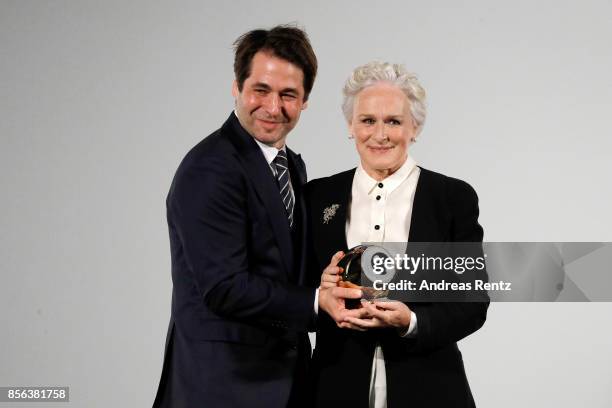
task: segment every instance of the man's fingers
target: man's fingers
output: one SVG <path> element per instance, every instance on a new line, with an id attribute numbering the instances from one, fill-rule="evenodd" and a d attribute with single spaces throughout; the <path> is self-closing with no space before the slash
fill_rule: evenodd
<path id="1" fill-rule="evenodd" d="M 336 287 L 331 289 L 332 293 L 333 296 L 341 298 L 350 299 L 360 299 L 362 296 L 362 291 L 359 289 L 353 288 L 337 287 Z"/>
<path id="2" fill-rule="evenodd" d="M 325 273 L 322 274 L 322 280 L 329 282 L 336 282 L 340 280 L 340 276 L 338 276 L 339 271 L 335 272 L 327 272 L 327 268 L 325 272 Z M 337 268 L 337 267 L 335 268 L 340 269 L 342 268 Z"/>
<path id="3" fill-rule="evenodd" d="M 323 270 L 323 274 L 326 275 L 337 275 L 342 272 L 343 272 L 343 268 L 336 266 L 329 265 Z"/>
<path id="4" fill-rule="evenodd" d="M 341 280 L 338 282 L 338 286 L 346 288 L 350 288 L 361 289 L 361 286 L 360 286 L 349 281 L 345 281 Z"/>
<path id="5" fill-rule="evenodd" d="M 341 278 L 338 274 L 342 272 L 342 268 L 335 266 L 329 266 L 325 268 L 321 276 L 321 281 L 320 286 L 326 288 L 333 287 L 337 286 L 337 282 L 339 282 Z"/>
<path id="6" fill-rule="evenodd" d="M 343 251 L 339 251 L 333 255 L 330 262 L 330 266 L 336 266 L 340 260 L 344 257 L 344 253 Z"/>

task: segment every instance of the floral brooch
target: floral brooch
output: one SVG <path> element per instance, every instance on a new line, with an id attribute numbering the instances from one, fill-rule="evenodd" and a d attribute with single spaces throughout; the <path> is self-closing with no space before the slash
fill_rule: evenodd
<path id="1" fill-rule="evenodd" d="M 335 216 L 337 209 L 341 206 L 338 204 L 332 204 L 331 206 L 327 207 L 323 210 L 323 222 L 324 224 L 328 224 L 331 219 Z"/>

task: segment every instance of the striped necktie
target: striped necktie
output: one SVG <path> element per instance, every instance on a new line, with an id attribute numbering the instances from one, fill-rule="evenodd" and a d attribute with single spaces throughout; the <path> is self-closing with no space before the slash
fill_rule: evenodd
<path id="1" fill-rule="evenodd" d="M 288 161 L 287 156 L 285 151 L 279 150 L 278 154 L 272 162 L 276 170 L 276 175 L 281 197 L 285 207 L 290 227 L 293 227 L 293 219 L 294 199 L 291 190 L 291 186 L 289 180 Z"/>

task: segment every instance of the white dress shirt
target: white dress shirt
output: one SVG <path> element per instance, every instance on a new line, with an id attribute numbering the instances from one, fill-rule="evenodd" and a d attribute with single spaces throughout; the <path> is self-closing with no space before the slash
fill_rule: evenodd
<path id="1" fill-rule="evenodd" d="M 413 159 L 409 156 L 402 166 L 394 173 L 381 181 L 377 181 L 368 175 L 360 164 L 353 179 L 350 210 L 346 225 L 347 246 L 351 248 L 366 242 L 408 242 L 413 202 L 420 171 Z M 387 404 L 385 361 L 381 346 L 377 344 L 375 351 L 372 366 L 369 397 L 369 408 L 386 408 Z M 415 313 L 411 312 L 410 324 L 406 332 L 400 335 L 407 337 L 415 335 L 417 331 L 417 318 Z"/>
<path id="2" fill-rule="evenodd" d="M 253 138 L 260 148 L 273 174 L 276 179 L 277 175 L 277 171 L 275 165 L 272 163 L 278 154 L 279 150 L 283 151 L 287 153 L 285 144 L 281 149 L 277 149 L 276 147 L 266 145 L 255 138 Z M 295 195 L 291 181 L 291 177 L 289 173 L 289 180 L 288 178 L 290 188 L 290 192 L 295 202 Z M 289 171 L 289 169 L 286 170 Z"/>

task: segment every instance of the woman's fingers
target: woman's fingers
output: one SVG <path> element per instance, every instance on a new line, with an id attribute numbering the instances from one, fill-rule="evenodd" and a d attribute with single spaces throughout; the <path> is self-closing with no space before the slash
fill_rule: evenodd
<path id="1" fill-rule="evenodd" d="M 411 317 L 411 312 L 407 305 L 401 302 L 395 301 L 377 301 L 373 304 L 364 305 L 372 316 L 381 320 L 389 326 L 398 327 L 406 327 L 409 325 Z"/>
<path id="2" fill-rule="evenodd" d="M 364 304 L 364 306 L 370 315 L 375 319 L 380 320 L 381 324 L 385 327 L 396 327 L 398 322 L 402 316 L 402 310 L 400 305 L 394 304 L 389 305 L 388 303 L 402 303 L 400 302 L 378 302 L 376 303 L 372 303 Z"/>
<path id="3" fill-rule="evenodd" d="M 353 317 L 347 317 L 345 321 L 349 323 L 353 326 L 358 327 L 365 330 L 370 329 L 384 327 L 385 325 L 383 322 L 376 318 L 361 319 Z"/>
<path id="4" fill-rule="evenodd" d="M 403 303 L 396 301 L 383 301 L 377 300 L 379 301 L 374 301 L 373 305 L 377 308 L 379 309 L 388 310 L 397 310 L 404 305 Z"/>
<path id="5" fill-rule="evenodd" d="M 336 325 L 341 328 L 348 329 L 350 329 L 360 331 L 366 331 L 366 329 L 361 327 L 357 325 L 355 325 L 349 322 L 343 322 Z"/>
<path id="6" fill-rule="evenodd" d="M 374 304 L 370 302 L 362 302 L 362 306 L 368 311 L 369 315 L 385 322 L 388 318 L 388 312 L 379 309 L 376 304 Z"/>

